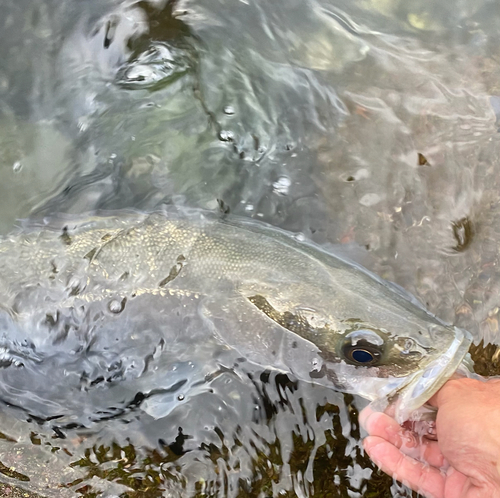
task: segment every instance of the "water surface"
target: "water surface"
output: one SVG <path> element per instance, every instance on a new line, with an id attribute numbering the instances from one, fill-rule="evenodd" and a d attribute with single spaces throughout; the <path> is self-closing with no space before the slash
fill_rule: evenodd
<path id="1" fill-rule="evenodd" d="M 0 18 L 0 234 L 9 233 L 19 219 L 49 217 L 62 213 L 123 209 L 151 210 L 164 203 L 215 209 L 221 204 L 232 213 L 255 218 L 299 233 L 321 244 L 338 246 L 373 271 L 413 292 L 436 315 L 467 329 L 490 346 L 476 349 L 480 373 L 496 372 L 500 286 L 498 252 L 500 211 L 499 72 L 500 8 L 493 1 L 314 0 L 98 1 L 4 0 Z M 74 421 L 44 405 L 38 413 L 29 413 L 21 406 L 4 406 L 0 414 L 0 480 L 49 496 L 276 496 L 403 497 L 412 493 L 376 470 L 363 454 L 356 412 L 364 402 L 319 386 L 302 383 L 284 373 L 259 369 L 231 352 L 196 336 L 196 319 L 189 337 L 168 336 L 169 354 L 154 317 L 126 308 L 148 334 L 146 339 L 124 334 L 120 346 L 135 350 L 135 363 L 124 365 L 111 345 L 117 330 L 100 339 L 111 351 L 107 362 L 88 365 L 88 379 L 68 379 L 68 385 L 81 390 L 66 403 L 82 408 Z M 53 367 L 40 372 L 40 390 L 58 372 L 56 357 Z M 188 315 L 167 309 L 174 332 Z M 155 366 L 144 376 L 133 376 L 134 368 L 143 371 L 146 363 Z M 102 397 L 112 391 L 115 412 Z"/>

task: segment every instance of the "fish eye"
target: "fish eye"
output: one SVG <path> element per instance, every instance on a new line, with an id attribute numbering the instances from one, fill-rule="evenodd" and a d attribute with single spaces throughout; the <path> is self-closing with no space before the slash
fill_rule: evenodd
<path id="1" fill-rule="evenodd" d="M 342 350 L 343 357 L 348 363 L 359 366 L 373 366 L 378 363 L 382 355 L 384 342 L 382 338 L 373 331 L 367 330 L 358 330 L 350 333 L 345 336 L 345 341 Z"/>
<path id="2" fill-rule="evenodd" d="M 349 364 L 364 366 L 375 366 L 378 362 L 381 356 L 381 352 L 370 344 L 364 341 L 354 346 L 350 344 L 345 344 L 342 350 L 344 358 Z"/>
<path id="3" fill-rule="evenodd" d="M 366 364 L 371 362 L 374 360 L 374 356 L 371 352 L 366 350 L 367 349 L 353 349 L 350 353 L 350 355 L 354 361 L 355 361 L 361 364 Z"/>

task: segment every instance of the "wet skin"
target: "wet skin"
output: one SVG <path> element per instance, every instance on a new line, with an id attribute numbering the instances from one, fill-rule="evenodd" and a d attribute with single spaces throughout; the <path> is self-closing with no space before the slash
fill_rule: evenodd
<path id="1" fill-rule="evenodd" d="M 416 437 L 414 432 L 399 424 L 387 414 L 372 411 L 369 406 L 360 413 L 360 422 L 369 435 L 364 441 L 364 448 L 372 460 L 385 472 L 427 497 L 438 498 L 500 498 L 500 379 L 493 379 L 483 382 L 471 379 L 449 380 L 428 402 L 438 410 L 435 429 L 437 440 Z"/>

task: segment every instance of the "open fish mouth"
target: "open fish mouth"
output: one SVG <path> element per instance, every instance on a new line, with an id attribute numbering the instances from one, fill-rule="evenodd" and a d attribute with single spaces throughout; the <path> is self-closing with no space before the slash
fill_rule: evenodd
<path id="1" fill-rule="evenodd" d="M 410 418 L 413 412 L 424 405 L 442 386 L 455 372 L 460 366 L 468 352 L 473 337 L 466 331 L 454 327 L 455 336 L 448 349 L 439 356 L 430 361 L 423 369 L 418 371 L 402 386 L 396 391 L 395 410 L 394 416 L 398 423 L 402 423 Z"/>

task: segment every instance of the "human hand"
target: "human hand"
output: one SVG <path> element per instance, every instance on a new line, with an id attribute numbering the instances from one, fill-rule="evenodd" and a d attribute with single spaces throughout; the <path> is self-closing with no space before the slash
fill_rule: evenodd
<path id="1" fill-rule="evenodd" d="M 428 403 L 438 409 L 435 430 L 437 441 L 419 437 L 410 429 L 401 426 L 387 414 L 373 411 L 369 406 L 360 413 L 360 423 L 370 435 L 364 439 L 364 448 L 370 457 L 383 471 L 417 491 L 430 498 L 500 498 L 500 379 L 492 379 L 484 382 L 464 378 L 448 381 Z"/>

